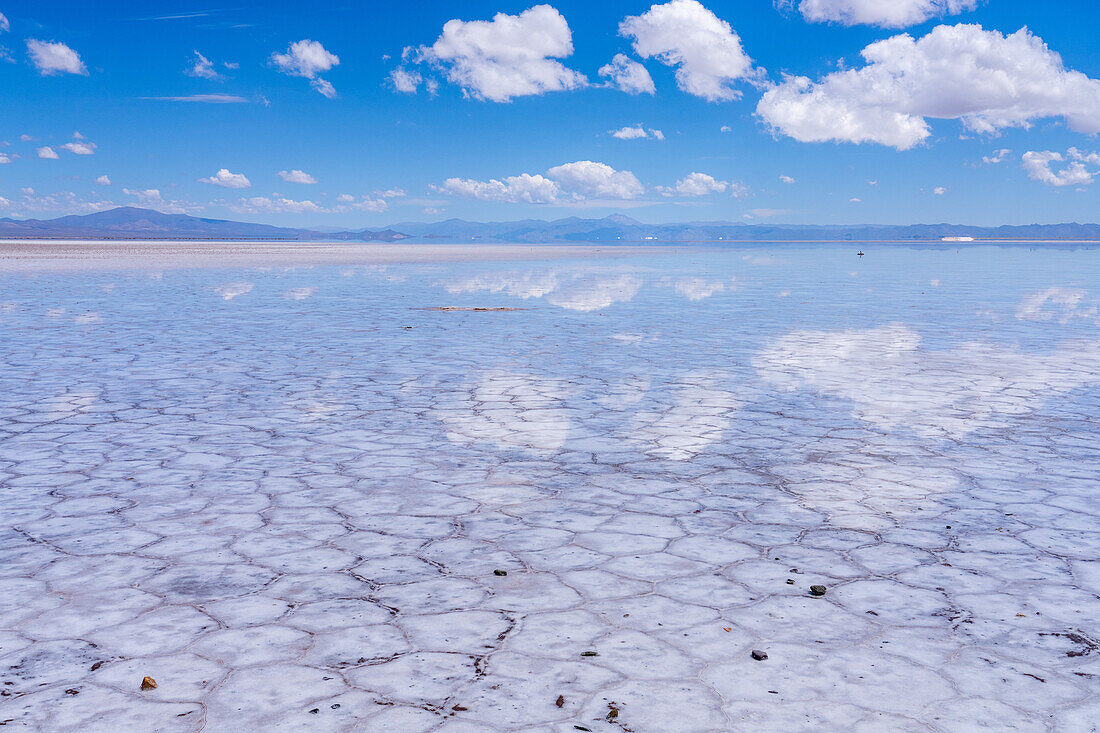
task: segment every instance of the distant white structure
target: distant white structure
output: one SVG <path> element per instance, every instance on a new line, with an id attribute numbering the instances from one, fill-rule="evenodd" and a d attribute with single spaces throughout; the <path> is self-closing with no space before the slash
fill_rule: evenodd
<path id="1" fill-rule="evenodd" d="M 975 237 L 965 236 L 948 236 L 942 238 L 941 241 L 946 242 L 971 242 L 975 241 Z"/>

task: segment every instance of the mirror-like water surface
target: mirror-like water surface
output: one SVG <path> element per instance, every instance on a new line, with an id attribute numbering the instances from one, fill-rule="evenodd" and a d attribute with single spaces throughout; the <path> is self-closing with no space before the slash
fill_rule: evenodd
<path id="1" fill-rule="evenodd" d="M 1100 671 L 1100 249 L 1048 245 L 874 246 L 757 245 L 524 262 L 6 273 L 0 284 L 0 722 L 43 730 L 574 730 L 972 730 L 1096 730 Z"/>

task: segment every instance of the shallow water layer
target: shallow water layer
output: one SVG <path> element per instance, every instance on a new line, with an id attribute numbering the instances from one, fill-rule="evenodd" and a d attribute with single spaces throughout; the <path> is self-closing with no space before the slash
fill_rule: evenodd
<path id="1" fill-rule="evenodd" d="M 1100 249 L 1057 245 L 939 246 L 853 245 L 757 245 L 544 261 L 6 273 L 0 281 L 0 724 L 39 730 L 634 730 L 1095 730 L 1100 715 L 1100 332 Z"/>

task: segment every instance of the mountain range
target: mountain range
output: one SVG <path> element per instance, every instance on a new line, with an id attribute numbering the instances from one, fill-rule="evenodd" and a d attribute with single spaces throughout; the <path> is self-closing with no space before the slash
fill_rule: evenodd
<path id="1" fill-rule="evenodd" d="M 133 207 L 122 207 L 85 215 L 70 215 L 48 220 L 0 218 L 0 238 L 71 239 L 134 239 L 275 240 L 331 242 L 392 242 L 406 240 L 422 242 L 547 243 L 713 242 L 732 241 L 938 241 L 945 237 L 1005 240 L 1100 240 L 1100 224 L 1067 224 L 984 227 L 946 224 L 884 225 L 767 225 L 725 221 L 647 224 L 619 214 L 599 219 L 567 218 L 550 221 L 532 219 L 504 222 L 473 222 L 457 219 L 431 223 L 402 222 L 383 229 L 335 230 L 330 227 L 308 228 L 287 228 L 261 224 L 202 218 Z"/>

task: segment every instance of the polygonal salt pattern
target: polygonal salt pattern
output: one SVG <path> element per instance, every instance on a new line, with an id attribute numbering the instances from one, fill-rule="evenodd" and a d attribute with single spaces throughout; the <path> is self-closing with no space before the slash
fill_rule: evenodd
<path id="1" fill-rule="evenodd" d="M 531 263 L 167 270 L 156 280 L 139 272 L 4 273 L 0 338 L 0 722 L 15 729 L 62 731 L 334 730 L 402 731 L 567 730 L 1098 730 L 1100 670 L 1100 448 L 1100 350 L 1095 319 L 1058 317 L 1050 292 L 1068 279 L 1090 304 L 1100 292 L 1100 250 L 865 246 L 863 261 L 847 246 L 755 246 Z M 437 306 L 520 308 L 514 311 L 432 311 Z"/>

